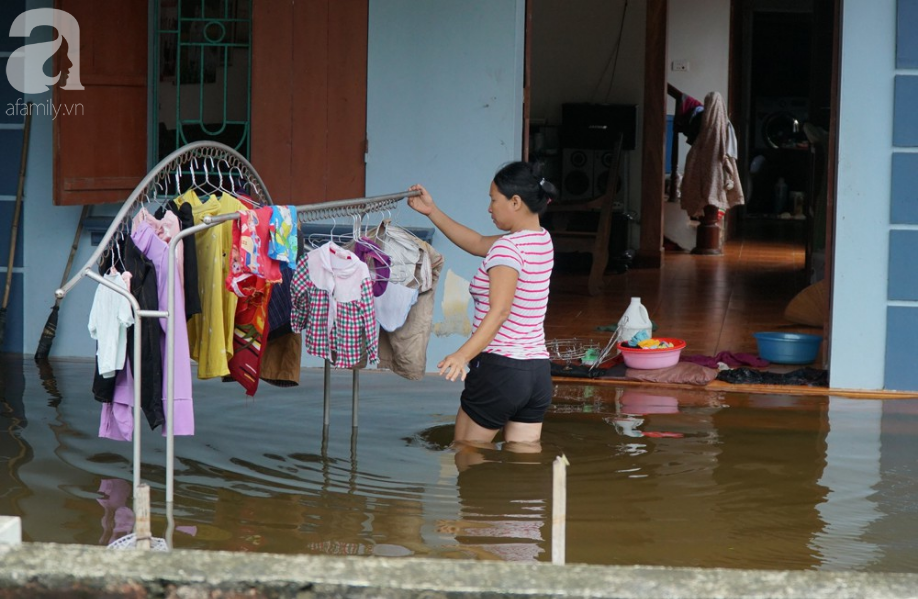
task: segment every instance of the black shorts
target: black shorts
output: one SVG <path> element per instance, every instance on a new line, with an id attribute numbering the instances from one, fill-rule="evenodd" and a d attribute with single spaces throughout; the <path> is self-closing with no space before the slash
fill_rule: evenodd
<path id="1" fill-rule="evenodd" d="M 553 390 L 549 359 L 520 360 L 483 352 L 470 361 L 464 389 L 461 395 L 461 408 L 478 425 L 491 430 L 502 429 L 508 421 L 526 423 L 541 423 L 551 402 Z"/>

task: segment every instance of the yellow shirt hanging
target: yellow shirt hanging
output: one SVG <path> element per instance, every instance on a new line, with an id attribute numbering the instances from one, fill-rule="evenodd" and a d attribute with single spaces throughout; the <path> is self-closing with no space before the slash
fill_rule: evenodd
<path id="1" fill-rule="evenodd" d="M 225 282 L 228 272 L 228 259 L 232 245 L 232 221 L 228 221 L 196 233 L 195 237 L 198 265 L 198 282 L 202 308 L 202 313 L 193 316 L 187 323 L 191 359 L 198 361 L 198 379 L 206 379 L 229 375 L 228 361 L 233 355 L 233 335 L 237 296 L 225 289 Z M 195 225 L 201 224 L 203 217 L 234 213 L 247 207 L 238 200 L 226 193 L 201 200 L 194 191 L 188 191 L 176 200 L 177 204 L 189 203 L 192 207 Z"/>

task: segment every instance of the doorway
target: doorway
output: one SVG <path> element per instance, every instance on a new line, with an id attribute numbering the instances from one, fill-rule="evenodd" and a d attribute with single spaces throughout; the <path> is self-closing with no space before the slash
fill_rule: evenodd
<path id="1" fill-rule="evenodd" d="M 698 4 L 709 11 L 721 11 L 729 47 L 717 51 L 725 66 L 719 73 L 729 94 L 728 109 L 740 143 L 738 164 L 747 194 L 747 205 L 730 211 L 738 234 L 742 234 L 743 222 L 764 215 L 775 225 L 799 228 L 800 247 L 807 255 L 802 287 L 828 273 L 826 248 L 831 248 L 830 203 L 833 177 L 831 132 L 835 127 L 838 2 L 834 0 L 787 2 L 775 0 L 730 0 L 720 3 L 713 1 Z M 651 31 L 647 26 L 649 10 L 644 3 L 619 2 L 584 8 L 550 0 L 529 0 L 532 22 L 527 24 L 528 106 L 526 128 L 531 134 L 529 148 L 556 157 L 555 175 L 563 179 L 564 149 L 558 145 L 562 101 L 546 102 L 549 96 L 565 93 L 567 101 L 593 101 L 596 89 L 605 94 L 598 101 L 637 104 L 639 124 L 649 118 L 643 93 L 647 76 L 635 57 L 645 53 L 644 45 L 650 35 L 666 41 L 675 33 L 666 31 L 666 11 L 664 2 L 662 30 Z M 642 152 L 635 151 L 626 175 L 630 207 L 646 221 L 643 208 Z M 714 58 L 700 40 L 696 56 L 686 55 L 686 68 L 694 78 Z M 750 163 L 760 150 L 776 155 L 767 162 L 769 170 L 751 172 Z M 782 175 L 787 185 L 787 202 L 775 211 L 774 186 Z M 634 222 L 630 235 L 631 247 L 637 249 L 639 234 L 643 251 L 643 228 L 654 226 L 654 222 Z M 654 71 L 653 76 L 670 79 L 673 60 L 684 56 L 666 56 L 665 72 Z M 780 71 L 790 63 L 801 68 L 782 79 Z M 552 85 L 545 75 L 553 73 L 561 81 Z M 767 173 L 770 180 L 752 180 L 751 176 Z M 795 219 L 795 199 L 804 218 Z M 708 80 L 698 86 L 718 83 L 708 72 Z M 770 123 L 766 137 L 761 133 L 766 120 Z M 809 128 L 818 134 L 816 141 L 807 135 Z M 782 166 L 783 154 L 795 156 Z M 683 41 L 692 34 L 680 30 Z M 652 198 L 658 209 L 662 198 Z M 579 11 L 591 11 L 588 18 Z M 786 211 L 790 219 L 780 219 Z"/>
<path id="2" fill-rule="evenodd" d="M 797 228 L 804 248 L 806 280 L 813 284 L 826 276 L 827 227 L 831 226 L 828 207 L 830 171 L 829 142 L 835 105 L 833 75 L 837 70 L 834 58 L 837 0 L 812 0 L 790 3 L 777 0 L 733 0 L 732 44 L 739 58 L 733 62 L 730 76 L 734 118 L 740 140 L 739 168 L 743 177 L 746 202 L 740 213 L 739 231 L 753 219 L 779 220 L 788 228 Z"/>

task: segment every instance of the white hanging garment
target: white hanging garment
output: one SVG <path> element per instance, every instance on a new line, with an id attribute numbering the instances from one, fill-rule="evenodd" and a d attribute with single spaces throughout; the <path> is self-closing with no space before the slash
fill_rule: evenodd
<path id="1" fill-rule="evenodd" d="M 112 378 L 116 372 L 124 367 L 127 339 L 127 328 L 133 325 L 134 319 L 129 301 L 123 296 L 104 285 L 98 285 L 90 312 L 88 327 L 91 337 L 97 341 L 98 372 L 104 378 Z M 125 290 L 129 290 L 130 273 L 107 272 L 104 277 L 107 281 Z"/>
<path id="2" fill-rule="evenodd" d="M 386 331 L 392 332 L 400 328 L 405 323 L 411 308 L 417 301 L 419 293 L 417 289 L 413 289 L 401 284 L 389 282 L 384 293 L 375 298 L 376 316 L 381 327 Z"/>

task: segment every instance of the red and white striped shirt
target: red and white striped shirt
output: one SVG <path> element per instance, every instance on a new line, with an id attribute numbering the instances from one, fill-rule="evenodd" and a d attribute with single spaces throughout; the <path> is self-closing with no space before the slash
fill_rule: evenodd
<path id="1" fill-rule="evenodd" d="M 550 279 L 553 267 L 554 250 L 550 234 L 543 228 L 539 231 L 525 230 L 503 236 L 492 245 L 470 284 L 470 292 L 474 301 L 473 331 L 477 329 L 489 309 L 489 269 L 497 265 L 509 266 L 519 273 L 518 280 L 509 316 L 484 351 L 516 359 L 536 359 L 549 357 L 545 342 L 544 323 L 547 310 Z"/>

